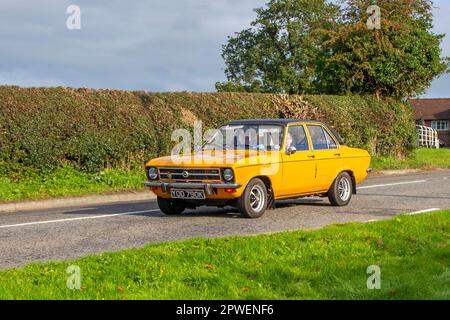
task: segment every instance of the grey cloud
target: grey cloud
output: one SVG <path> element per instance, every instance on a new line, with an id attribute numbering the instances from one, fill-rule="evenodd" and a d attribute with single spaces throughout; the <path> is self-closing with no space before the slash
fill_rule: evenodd
<path id="1" fill-rule="evenodd" d="M 148 1 L 98 0 L 1 0 L 0 5 L 0 84 L 16 84 L 26 86 L 47 86 L 60 85 L 78 87 L 83 86 L 97 88 L 140 89 L 154 91 L 171 91 L 178 90 L 209 91 L 214 90 L 214 82 L 224 80 L 221 47 L 230 35 L 247 27 L 255 15 L 253 9 L 264 5 L 268 0 L 193 0 L 175 1 L 153 0 Z M 82 30 L 69 31 L 65 25 L 67 17 L 66 9 L 71 3 L 81 6 Z M 441 0 L 434 3 L 441 8 L 436 17 L 436 32 L 443 32 L 448 29 L 446 18 L 450 13 L 450 8 L 445 0 Z M 445 51 L 450 52 L 447 38 Z M 446 84 L 449 78 L 444 78 Z"/>
<path id="2" fill-rule="evenodd" d="M 215 1 L 205 0 L 173 1 L 96 1 L 88 0 L 60 1 L 40 0 L 32 1 L 2 0 L 0 8 L 0 83 L 26 85 L 49 85 L 84 86 L 99 88 L 142 89 L 156 91 L 183 90 L 206 91 L 213 90 L 215 81 L 223 80 L 221 46 L 229 35 L 247 26 L 254 17 L 252 9 L 263 5 L 265 1 L 258 0 L 244 1 Z M 74 31 L 66 29 L 65 23 L 67 18 L 66 9 L 69 4 L 80 5 L 82 18 L 82 29 Z"/>

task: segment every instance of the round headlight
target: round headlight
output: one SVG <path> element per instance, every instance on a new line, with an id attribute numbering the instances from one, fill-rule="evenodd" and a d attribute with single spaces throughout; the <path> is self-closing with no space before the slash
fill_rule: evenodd
<path id="1" fill-rule="evenodd" d="M 233 170 L 229 169 L 225 169 L 223 172 L 223 177 L 225 181 L 229 181 L 233 180 L 234 176 Z"/>
<path id="2" fill-rule="evenodd" d="M 148 167 L 147 174 L 147 175 L 150 180 L 154 180 L 158 178 L 158 173 L 157 168 L 153 167 L 149 168 Z"/>

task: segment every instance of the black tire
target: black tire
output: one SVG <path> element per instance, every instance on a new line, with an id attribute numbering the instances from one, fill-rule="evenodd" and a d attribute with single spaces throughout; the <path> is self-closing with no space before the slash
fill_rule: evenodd
<path id="1" fill-rule="evenodd" d="M 351 199 L 353 191 L 353 183 L 351 178 L 348 172 L 341 172 L 336 178 L 328 192 L 328 196 L 329 200 L 333 206 L 344 206 L 348 205 Z"/>
<path id="2" fill-rule="evenodd" d="M 269 199 L 266 186 L 262 180 L 255 178 L 250 181 L 245 189 L 243 194 L 238 200 L 238 208 L 242 216 L 246 218 L 258 218 L 262 216 L 266 210 L 268 205 Z"/>
<path id="3" fill-rule="evenodd" d="M 179 215 L 183 213 L 186 208 L 185 204 L 179 201 L 169 199 L 165 199 L 158 196 L 157 201 L 158 205 L 160 209 L 164 214 L 169 215 Z"/>

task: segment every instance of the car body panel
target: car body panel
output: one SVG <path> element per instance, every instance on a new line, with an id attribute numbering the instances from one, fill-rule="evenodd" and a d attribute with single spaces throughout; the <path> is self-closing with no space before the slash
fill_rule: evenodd
<path id="1" fill-rule="evenodd" d="M 210 151 L 202 151 L 180 156 L 176 155 L 154 159 L 146 163 L 146 167 L 195 169 L 216 168 L 220 169 L 231 168 L 234 173 L 233 183 L 241 186 L 235 190 L 215 189 L 213 194 L 208 195 L 207 199 L 220 200 L 232 200 L 240 197 L 244 191 L 247 184 L 254 178 L 259 177 L 267 181 L 275 199 L 285 199 L 303 196 L 326 194 L 336 177 L 343 171 L 348 171 L 354 179 L 354 183 L 359 183 L 365 179 L 370 165 L 371 157 L 367 151 L 342 145 L 342 140 L 327 125 L 316 121 L 291 120 L 284 123 L 285 130 L 282 147 L 279 151 L 245 150 Z M 286 135 L 289 126 L 303 126 L 307 135 L 309 150 L 301 151 L 290 154 L 285 153 Z M 326 150 L 314 150 L 311 136 L 308 129 L 308 125 L 319 126 L 328 133 L 336 144 L 336 149 Z M 170 193 L 166 192 L 160 187 L 152 187 L 152 191 L 158 196 L 165 198 L 170 198 Z M 227 183 L 221 179 L 195 181 L 206 183 Z M 263 120 L 245 120 L 250 123 Z M 162 179 L 160 181 L 166 183 L 172 180 Z"/>

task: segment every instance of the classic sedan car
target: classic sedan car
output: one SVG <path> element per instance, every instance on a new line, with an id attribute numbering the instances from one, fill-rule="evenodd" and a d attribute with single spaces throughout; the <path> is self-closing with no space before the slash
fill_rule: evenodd
<path id="1" fill-rule="evenodd" d="M 328 197 L 333 206 L 345 206 L 350 202 L 352 195 L 356 193 L 356 185 L 365 179 L 370 169 L 371 157 L 367 151 L 346 146 L 336 132 L 327 125 L 319 121 L 287 119 L 262 119 L 260 120 L 241 120 L 229 122 L 216 131 L 213 137 L 200 149 L 188 154 L 171 156 L 154 159 L 146 163 L 146 169 L 148 180 L 145 184 L 157 195 L 157 202 L 162 212 L 168 215 L 178 215 L 188 208 L 195 208 L 201 206 L 236 206 L 244 218 L 259 218 L 269 208 L 274 208 L 276 200 L 313 196 Z"/>

